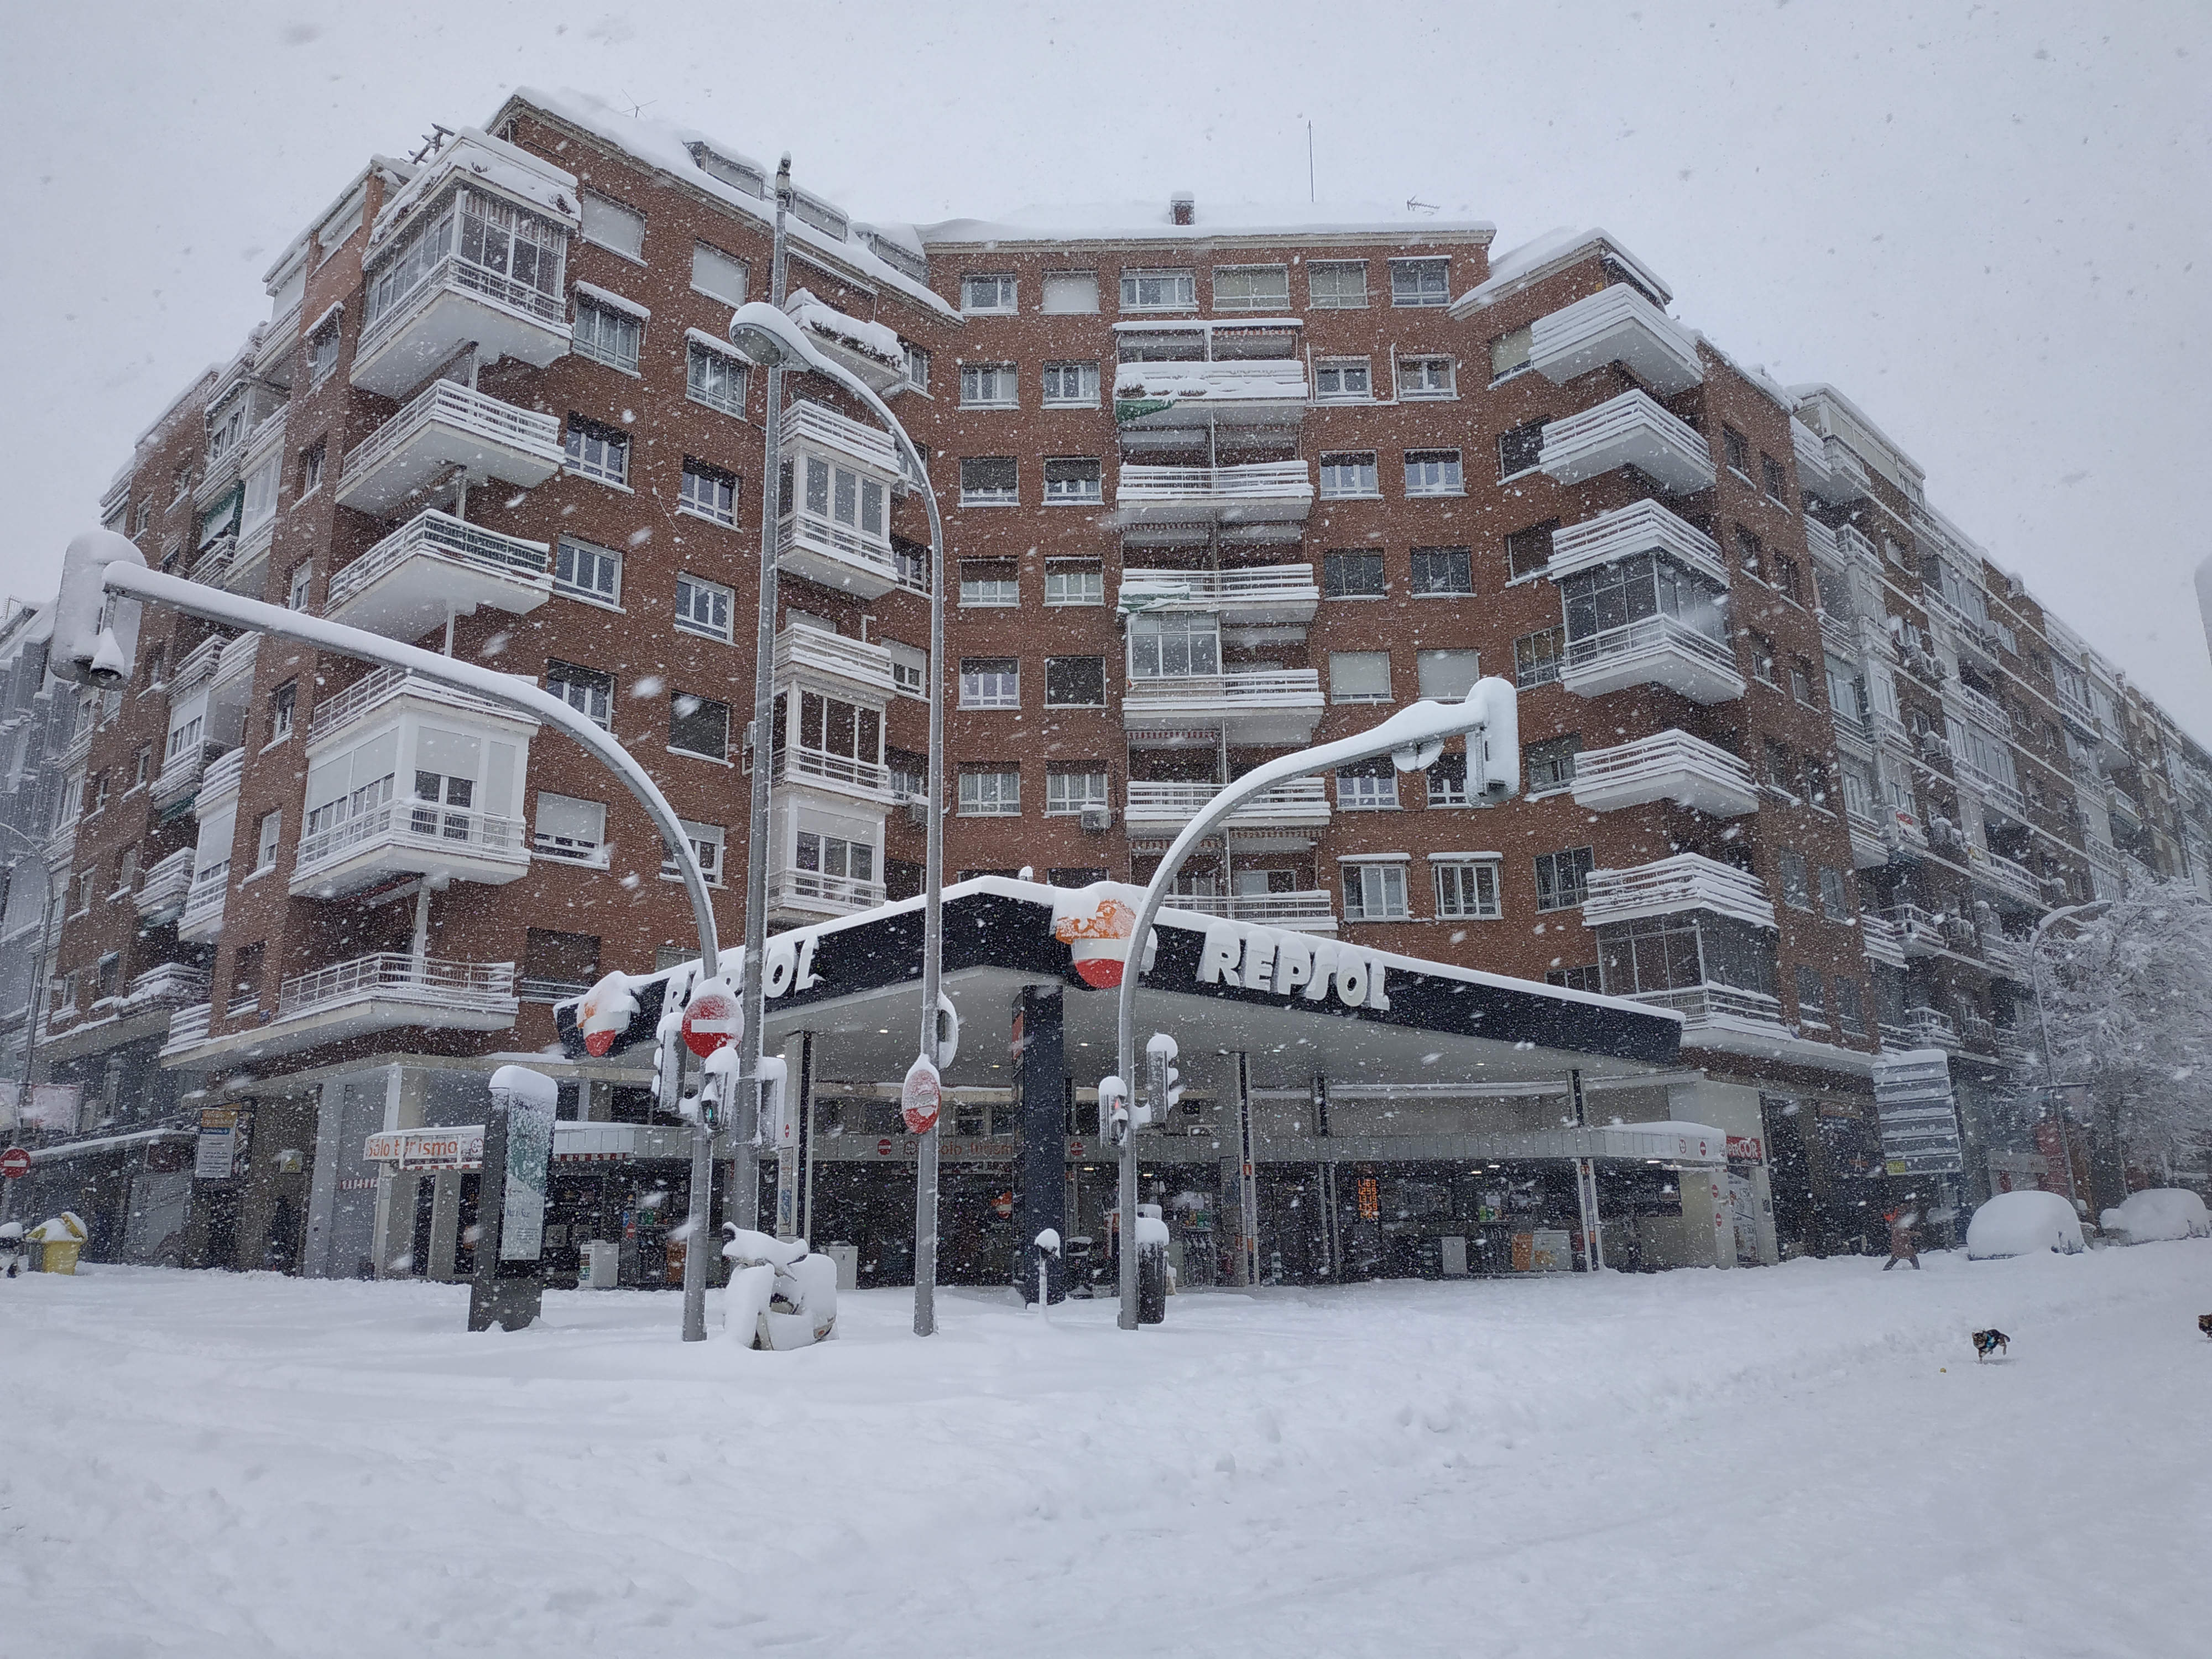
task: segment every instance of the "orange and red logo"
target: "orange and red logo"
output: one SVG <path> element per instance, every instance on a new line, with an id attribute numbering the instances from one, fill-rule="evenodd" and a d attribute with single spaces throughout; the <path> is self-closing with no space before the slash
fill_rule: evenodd
<path id="1" fill-rule="evenodd" d="M 1072 912 L 1057 917 L 1053 927 L 1054 938 L 1070 947 L 1073 968 L 1085 982 L 1094 988 L 1115 988 L 1121 983 L 1136 918 L 1135 910 L 1116 897 L 1101 897 L 1091 914 Z"/>

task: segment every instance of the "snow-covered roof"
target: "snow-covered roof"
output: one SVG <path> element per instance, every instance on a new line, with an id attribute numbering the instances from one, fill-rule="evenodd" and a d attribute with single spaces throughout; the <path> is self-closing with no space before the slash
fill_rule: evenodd
<path id="1" fill-rule="evenodd" d="M 1805 419 L 1808 404 L 1814 407 L 1817 416 L 1805 422 L 1824 434 L 1841 436 L 1867 460 L 1887 471 L 1903 492 L 1917 499 L 1924 484 L 1925 471 L 1850 399 L 1827 383 L 1807 383 L 1790 386 L 1789 390 L 1799 401 L 1799 418 Z"/>
<path id="2" fill-rule="evenodd" d="M 1715 354 L 1722 362 L 1768 398 L 1780 411 L 1795 418 L 1800 400 L 1791 391 L 1768 374 L 1763 365 L 1742 363 L 1702 331 L 1692 330 L 1698 341 Z"/>
<path id="3" fill-rule="evenodd" d="M 800 325 L 842 342 L 895 368 L 904 364 L 904 348 L 896 331 L 886 325 L 855 318 L 825 303 L 803 287 L 791 293 L 783 309 Z"/>
<path id="4" fill-rule="evenodd" d="M 697 130 L 623 113 L 594 94 L 568 88 L 553 91 L 526 87 L 517 88 L 490 125 L 497 128 L 513 106 L 522 105 L 592 135 L 723 206 L 760 222 L 773 224 L 774 199 L 753 195 L 704 171 L 690 148 L 696 143 L 748 169 L 769 173 L 725 143 Z M 860 240 L 837 238 L 793 215 L 787 220 L 791 241 L 818 258 L 831 258 L 866 283 L 895 291 L 949 319 L 957 312 L 926 285 L 890 264 Z"/>
<path id="5" fill-rule="evenodd" d="M 1453 302 L 1451 309 L 1456 317 L 1485 307 L 1524 285 L 1601 250 L 1632 273 L 1663 305 L 1672 302 L 1672 291 L 1662 277 L 1628 251 L 1621 241 L 1602 228 L 1579 229 L 1563 226 L 1492 258 L 1486 279 Z"/>
<path id="6" fill-rule="evenodd" d="M 1355 237 L 1488 245 L 1495 226 L 1485 220 L 1444 218 L 1398 206 L 1375 204 L 1316 205 L 1311 204 L 1195 203 L 1190 225 L 1175 224 L 1171 204 L 1164 202 L 1029 205 L 994 219 L 957 218 L 917 227 L 923 243 L 954 245 L 1044 241 L 1116 242 L 1139 240 L 1203 242 L 1214 238 L 1258 237 L 1334 240 Z"/>

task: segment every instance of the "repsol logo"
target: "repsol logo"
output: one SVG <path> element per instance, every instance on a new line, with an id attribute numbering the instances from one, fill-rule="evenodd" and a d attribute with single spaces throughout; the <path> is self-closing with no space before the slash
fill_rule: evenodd
<path id="1" fill-rule="evenodd" d="M 1218 984 L 1321 1002 L 1333 994 L 1343 1006 L 1389 1010 L 1385 966 L 1376 956 L 1326 939 L 1310 940 L 1266 928 L 1224 921 L 1212 922 L 1206 930 L 1196 976 L 1200 984 Z"/>

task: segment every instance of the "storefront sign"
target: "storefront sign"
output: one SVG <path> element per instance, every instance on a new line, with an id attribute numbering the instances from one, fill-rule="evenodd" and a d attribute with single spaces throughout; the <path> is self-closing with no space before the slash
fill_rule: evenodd
<path id="1" fill-rule="evenodd" d="M 1726 1139 L 1726 1157 L 1729 1161 L 1746 1163 L 1755 1164 L 1763 1163 L 1763 1148 L 1760 1138 L 1729 1135 Z"/>
<path id="2" fill-rule="evenodd" d="M 1311 939 L 1277 929 L 1224 921 L 1212 923 L 1206 931 L 1196 975 L 1200 983 L 1271 993 L 1285 1000 L 1298 995 L 1309 1001 L 1324 1001 L 1334 988 L 1336 1000 L 1346 1006 L 1389 1011 L 1385 968 L 1380 958 L 1327 939 Z"/>
<path id="3" fill-rule="evenodd" d="M 504 1109 L 506 1126 L 500 1254 L 502 1261 L 536 1261 L 541 1256 L 557 1100 L 556 1086 L 550 1079 L 520 1066 L 502 1066 L 493 1075 L 492 1091 L 495 1112 Z"/>
<path id="4" fill-rule="evenodd" d="M 370 1134 L 365 1142 L 364 1157 L 367 1161 L 395 1164 L 402 1170 L 480 1169 L 483 1158 L 484 1130 L 482 1125 L 399 1131 Z"/>
<path id="5" fill-rule="evenodd" d="M 1960 1173 L 1964 1167 L 1958 1114 L 1947 1054 L 1941 1049 L 1923 1049 L 1886 1057 L 1874 1066 L 1874 1085 L 1881 1138 L 1882 1168 L 1890 1176 Z"/>
<path id="6" fill-rule="evenodd" d="M 228 1107 L 202 1109 L 193 1170 L 194 1179 L 204 1181 L 228 1181 L 245 1168 L 250 1148 L 251 1112 L 245 1108 Z"/>

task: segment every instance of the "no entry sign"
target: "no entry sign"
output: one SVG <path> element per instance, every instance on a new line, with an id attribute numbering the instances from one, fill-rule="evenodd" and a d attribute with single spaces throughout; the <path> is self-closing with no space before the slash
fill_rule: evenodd
<path id="1" fill-rule="evenodd" d="M 902 1115 L 908 1132 L 918 1134 L 927 1133 L 938 1121 L 941 1109 L 942 1092 L 939 1078 L 935 1067 L 926 1060 L 918 1058 L 902 1082 L 901 1095 Z"/>
<path id="2" fill-rule="evenodd" d="M 741 1012 L 736 998 L 725 989 L 709 987 L 695 994 L 686 1008 L 681 1021 L 683 1038 L 692 1053 L 702 1059 L 711 1056 L 716 1050 L 736 1039 L 742 1030 Z"/>
<path id="3" fill-rule="evenodd" d="M 29 1152 L 18 1146 L 0 1152 L 0 1176 L 9 1179 L 21 1178 L 27 1176 L 33 1167 Z"/>

